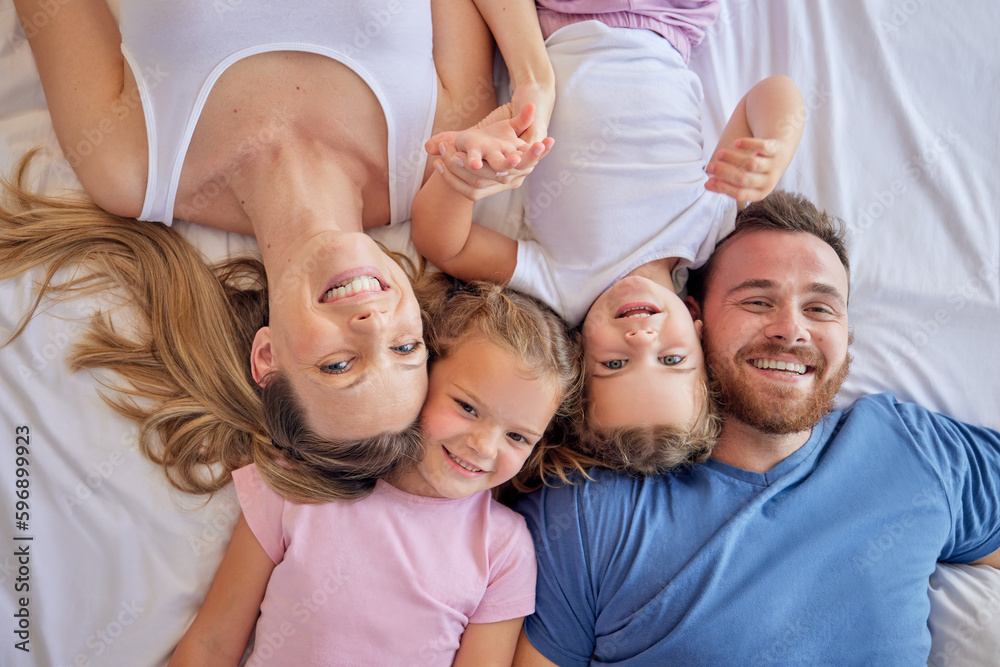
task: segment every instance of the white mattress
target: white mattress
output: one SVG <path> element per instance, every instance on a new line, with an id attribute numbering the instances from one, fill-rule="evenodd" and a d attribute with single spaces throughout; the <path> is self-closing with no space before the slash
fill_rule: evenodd
<path id="1" fill-rule="evenodd" d="M 850 318 L 856 334 L 853 369 L 840 398 L 844 406 L 861 394 L 886 390 L 970 422 L 1000 428 L 1000 362 L 992 346 L 1000 330 L 1000 100 L 999 8 L 990 0 L 938 4 L 919 0 L 848 0 L 826 3 L 729 1 L 691 62 L 705 83 L 707 150 L 742 93 L 763 76 L 782 73 L 793 77 L 805 95 L 809 115 L 801 146 L 782 183 L 849 221 L 851 236 L 852 287 Z M 101 403 L 97 378 L 68 372 L 61 359 L 88 314 L 101 303 L 93 299 L 59 305 L 38 316 L 15 344 L 0 351 L 0 430 L 7 439 L 0 465 L 0 635 L 0 663 L 7 665 L 162 665 L 196 611 L 220 559 L 238 510 L 231 494 L 222 494 L 204 506 L 169 489 L 160 471 L 135 450 L 136 429 Z M 32 169 L 36 185 L 50 192 L 79 185 L 59 154 L 31 55 L 9 0 L 0 0 L 0 167 L 6 172 L 24 151 L 39 144 L 53 148 Z M 985 567 L 940 566 L 931 581 L 933 665 L 1000 665 L 1000 573 Z M 253 240 L 180 223 L 180 230 L 213 259 L 254 249 Z M 23 425 L 29 432 L 29 519 L 25 530 L 16 528 L 16 436 Z M 30 276 L 0 283 L 0 332 L 14 325 L 27 300 Z M 27 609 L 30 654 L 17 649 L 20 609 Z M 489 201 L 480 214 L 505 217 L 517 198 Z M 396 247 L 406 246 L 405 225 L 379 235 Z M 31 557 L 23 571 L 14 550 L 27 545 Z"/>

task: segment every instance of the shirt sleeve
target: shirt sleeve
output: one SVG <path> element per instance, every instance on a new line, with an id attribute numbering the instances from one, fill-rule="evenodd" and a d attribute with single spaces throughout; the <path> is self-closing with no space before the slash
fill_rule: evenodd
<path id="1" fill-rule="evenodd" d="M 469 623 L 489 623 L 525 617 L 534 611 L 534 598 L 536 574 L 536 566 L 533 542 L 523 519 L 504 507 L 499 507 L 508 516 L 501 522 L 503 526 L 498 532 L 507 538 L 498 541 L 496 554 L 490 553 L 489 576 L 486 591 L 476 610 L 470 617 Z"/>
<path id="2" fill-rule="evenodd" d="M 984 427 L 973 426 L 927 410 L 913 404 L 899 403 L 897 409 L 918 448 L 935 471 L 944 489 L 952 519 L 949 537 L 939 557 L 942 561 L 968 563 L 979 559 L 1000 549 L 1000 433 Z"/>
<path id="3" fill-rule="evenodd" d="M 234 483 L 243 514 L 251 530 L 272 561 L 276 564 L 281 563 L 286 546 L 283 528 L 283 516 L 286 501 L 269 487 L 261 477 L 254 464 L 250 464 L 233 472 Z"/>
<path id="4" fill-rule="evenodd" d="M 534 540 L 538 566 L 534 614 L 525 619 L 525 632 L 533 647 L 550 660 L 560 665 L 588 665 L 595 646 L 596 604 L 590 581 L 586 544 L 586 530 L 580 505 L 581 485 L 554 488 L 544 487 L 521 500 L 514 508 L 524 516 Z"/>
<path id="5" fill-rule="evenodd" d="M 538 299 L 548 305 L 562 317 L 566 318 L 565 308 L 554 280 L 547 255 L 543 247 L 535 241 L 529 240 L 518 240 L 516 265 L 509 284 L 510 288 L 529 295 Z"/>

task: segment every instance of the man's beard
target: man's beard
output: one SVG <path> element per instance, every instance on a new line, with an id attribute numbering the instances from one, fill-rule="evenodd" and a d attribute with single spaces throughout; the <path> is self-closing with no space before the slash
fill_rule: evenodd
<path id="1" fill-rule="evenodd" d="M 786 347 L 770 341 L 746 346 L 731 359 L 720 359 L 714 349 L 706 326 L 702 338 L 711 386 L 725 419 L 736 419 L 763 433 L 781 435 L 811 430 L 834 407 L 836 395 L 848 374 L 852 355 L 847 354 L 842 364 L 827 376 L 827 365 L 821 354 L 813 348 Z M 813 389 L 804 396 L 799 389 L 777 383 L 752 382 L 752 374 L 756 369 L 746 362 L 751 358 L 774 358 L 789 355 L 794 356 L 799 362 L 812 367 L 815 379 Z"/>

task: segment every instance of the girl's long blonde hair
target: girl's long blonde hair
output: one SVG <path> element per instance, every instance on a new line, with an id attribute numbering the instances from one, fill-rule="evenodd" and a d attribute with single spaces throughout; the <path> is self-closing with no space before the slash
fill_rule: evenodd
<path id="1" fill-rule="evenodd" d="M 105 400 L 119 413 L 139 424 L 139 446 L 144 455 L 162 467 L 170 483 L 187 493 L 210 494 L 229 484 L 232 470 L 254 461 L 270 486 L 290 500 L 305 502 L 358 499 L 371 491 L 377 479 L 413 457 L 421 448 L 415 427 L 363 441 L 325 442 L 306 429 L 297 401 L 287 382 L 270 382 L 262 404 L 261 390 L 250 375 L 250 349 L 257 330 L 268 323 L 267 283 L 262 262 L 253 258 L 234 259 L 210 268 L 192 245 L 174 230 L 160 224 L 119 217 L 102 210 L 83 194 L 51 198 L 33 193 L 21 186 L 34 151 L 24 157 L 10 180 L 4 180 L 0 216 L 0 280 L 37 268 L 42 271 L 35 297 L 5 345 L 21 334 L 46 296 L 59 299 L 111 291 L 129 308 L 129 330 L 115 325 L 107 312 L 95 312 L 83 337 L 73 345 L 66 360 L 73 371 L 107 368 L 118 378 L 106 384 Z M 71 277 L 57 282 L 57 272 L 77 268 Z"/>

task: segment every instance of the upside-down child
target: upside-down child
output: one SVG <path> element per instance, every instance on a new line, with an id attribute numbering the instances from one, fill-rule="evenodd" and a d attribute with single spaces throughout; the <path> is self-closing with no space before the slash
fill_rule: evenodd
<path id="1" fill-rule="evenodd" d="M 530 119 L 530 107 L 514 118 L 460 133 L 445 133 L 428 140 L 428 151 L 441 154 L 432 176 L 414 200 L 411 234 L 416 248 L 435 265 L 459 279 L 488 278 L 533 295 L 550 305 L 574 327 L 581 324 L 586 378 L 584 408 L 575 434 L 581 450 L 613 466 L 646 473 L 709 455 L 718 425 L 708 395 L 705 366 L 700 343 L 701 323 L 693 320 L 680 296 L 688 269 L 703 265 L 720 237 L 732 229 L 737 209 L 770 193 L 790 162 L 801 137 L 805 110 L 800 91 L 788 77 L 774 76 L 757 83 L 737 105 L 706 168 L 703 158 L 700 79 L 687 68 L 682 51 L 660 33 L 588 20 L 559 27 L 545 42 L 556 74 L 556 103 L 548 130 L 556 145 L 523 184 L 526 240 L 515 240 L 472 222 L 473 202 L 497 189 L 483 190 L 477 174 L 506 171 L 528 148 L 516 136 Z M 664 29 L 676 44 L 684 35 Z"/>
<path id="2" fill-rule="evenodd" d="M 523 618 L 534 610 L 535 560 L 531 538 L 521 517 L 492 499 L 490 490 L 511 480 L 531 456 L 528 468 L 540 464 L 548 422 L 577 389 L 580 375 L 578 350 L 561 319 L 534 299 L 489 283 L 460 284 L 440 274 L 416 287 L 429 320 L 426 338 L 430 355 L 429 393 L 420 418 L 425 451 L 421 460 L 378 482 L 372 494 L 354 503 L 295 504 L 287 501 L 266 486 L 253 465 L 235 471 L 233 477 L 243 514 L 203 606 L 176 651 L 170 664 L 238 664 L 256 623 L 255 649 L 247 665 L 377 664 L 510 665 Z"/>

